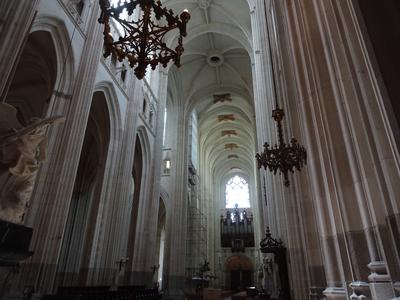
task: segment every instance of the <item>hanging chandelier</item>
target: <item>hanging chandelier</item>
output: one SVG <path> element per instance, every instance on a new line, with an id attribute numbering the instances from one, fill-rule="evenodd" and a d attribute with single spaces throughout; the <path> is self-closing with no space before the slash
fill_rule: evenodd
<path id="1" fill-rule="evenodd" d="M 184 50 L 182 43 L 182 39 L 187 35 L 186 26 L 190 18 L 189 12 L 185 10 L 178 16 L 174 15 L 173 11 L 162 7 L 161 1 L 149 0 L 119 0 L 112 6 L 109 0 L 99 0 L 101 12 L 99 23 L 104 24 L 104 58 L 112 54 L 121 62 L 126 59 L 132 68 L 135 68 L 134 72 L 137 78 L 141 79 L 145 76 L 147 67 L 150 66 L 154 70 L 159 63 L 165 68 L 171 59 L 179 68 L 180 64 L 180 57 Z M 178 45 L 173 49 L 169 48 L 164 41 L 164 36 L 169 32 L 175 28 L 179 29 Z M 138 5 L 141 11 L 137 21 L 132 15 Z M 113 31 L 110 26 L 110 17 L 117 23 L 117 30 Z M 162 17 L 166 21 L 161 21 Z"/>
<path id="2" fill-rule="evenodd" d="M 264 151 L 260 154 L 256 153 L 256 157 L 258 168 L 264 167 L 264 169 L 269 169 L 274 175 L 279 171 L 284 177 L 284 184 L 286 187 L 290 186 L 288 175 L 289 172 L 294 172 L 294 170 L 300 171 L 306 163 L 307 155 L 305 148 L 298 144 L 297 140 L 293 137 L 287 145 L 285 142 L 283 136 L 282 122 L 284 115 L 284 110 L 279 107 L 275 80 L 274 63 L 272 57 L 272 53 L 271 44 L 268 26 L 268 21 L 267 24 L 267 31 L 270 53 L 270 59 L 272 71 L 273 90 L 274 92 L 276 108 L 272 112 L 272 116 L 277 124 L 278 138 L 278 144 L 271 146 L 266 142 L 264 145 Z"/>
<path id="3" fill-rule="evenodd" d="M 284 111 L 278 107 L 272 111 L 272 116 L 277 123 L 278 137 L 278 144 L 276 144 L 272 147 L 267 143 L 264 144 L 264 151 L 260 154 L 256 153 L 258 168 L 264 167 L 264 169 L 269 169 L 275 175 L 278 171 L 284 175 L 284 185 L 288 187 L 290 184 L 288 177 L 288 173 L 289 171 L 293 173 L 295 169 L 300 172 L 306 162 L 307 157 L 305 148 L 299 144 L 295 138 L 291 139 L 289 145 L 284 142 L 282 126 L 282 120 L 284 116 Z"/>

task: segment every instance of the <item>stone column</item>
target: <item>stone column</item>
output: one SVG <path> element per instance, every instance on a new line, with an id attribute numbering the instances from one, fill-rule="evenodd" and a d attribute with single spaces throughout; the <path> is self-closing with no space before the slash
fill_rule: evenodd
<path id="1" fill-rule="evenodd" d="M 350 172 L 354 182 L 354 200 L 345 200 L 346 210 L 355 205 L 360 215 L 359 219 L 363 229 L 358 232 L 353 230 L 346 233 L 350 246 L 352 263 L 356 274 L 361 280 L 366 281 L 363 268 L 365 259 L 369 259 L 372 273 L 368 278 L 371 283 L 371 290 L 373 299 L 382 299 L 394 294 L 391 284 L 377 284 L 375 280 L 380 279 L 389 282 L 387 266 L 383 260 L 393 261 L 393 256 L 389 239 L 385 234 L 386 221 L 385 216 L 389 212 L 384 210 L 392 205 L 393 200 L 383 195 L 382 191 L 394 189 L 390 181 L 383 182 L 382 176 L 375 170 L 382 144 L 386 144 L 387 149 L 393 151 L 386 157 L 390 160 L 398 156 L 398 152 L 390 146 L 392 138 L 390 133 L 380 132 L 377 141 L 378 133 L 371 137 L 377 122 L 388 121 L 388 116 L 384 114 L 383 118 L 370 118 L 367 113 L 371 108 L 371 103 L 378 103 L 382 101 L 376 92 L 369 93 L 376 83 L 370 79 L 376 77 L 373 71 L 368 69 L 368 60 L 362 58 L 366 50 L 361 39 L 361 30 L 353 6 L 354 2 L 340 3 L 333 1 L 327 1 L 321 4 L 319 8 L 327 44 L 324 48 L 326 52 L 325 57 L 332 67 L 329 71 L 331 75 L 333 88 L 337 94 L 336 98 L 340 119 L 340 124 L 344 133 L 346 154 L 349 161 Z M 361 80 L 356 76 L 357 72 L 369 74 L 369 80 Z M 398 270 L 395 263 L 391 271 L 392 276 L 398 277 Z M 392 174 L 392 178 L 400 179 L 398 170 L 396 174 Z M 350 221 L 354 218 L 354 212 L 346 218 Z M 393 206 L 398 209 L 398 196 Z M 374 268 L 381 274 L 377 277 Z M 364 249 L 368 249 L 368 257 L 364 250 Z M 365 101 L 364 97 L 368 97 L 369 101 Z M 387 265 L 393 265 L 389 261 Z M 374 111 L 383 110 L 378 108 Z M 345 102 L 341 98 L 345 98 Z"/>
<path id="2" fill-rule="evenodd" d="M 290 89 L 297 90 L 294 96 L 301 99 L 300 118 L 306 134 L 310 161 L 309 167 L 313 184 L 310 189 L 315 200 L 315 205 L 320 221 L 324 262 L 328 283 L 325 293 L 328 298 L 346 297 L 348 283 L 354 292 L 351 297 L 371 297 L 369 290 L 377 276 L 368 276 L 369 271 L 365 266 L 370 262 L 375 265 L 385 259 L 392 262 L 387 264 L 393 268 L 390 276 L 397 276 L 397 260 L 393 252 L 398 231 L 394 221 L 388 229 L 387 217 L 398 212 L 399 200 L 390 196 L 399 188 L 393 185 L 394 180 L 399 180 L 398 167 L 398 151 L 392 146 L 395 144 L 383 106 L 378 84 L 368 58 L 366 49 L 353 6 L 353 1 L 297 1 L 285 1 L 284 9 L 287 16 L 287 32 L 280 30 L 281 35 L 289 34 L 288 46 L 290 50 L 288 60 L 292 62 L 295 80 L 286 82 Z M 388 274 L 384 264 L 382 274 Z M 341 291 L 342 296 L 338 296 L 338 287 Z M 291 88 L 291 82 L 295 82 L 295 86 Z M 372 293 L 372 297 L 381 298 Z M 387 235 L 392 230 L 393 236 Z"/>
<path id="3" fill-rule="evenodd" d="M 312 243 L 316 249 L 314 255 L 308 254 L 311 280 L 310 294 L 314 293 L 314 285 L 319 290 L 324 282 L 320 277 L 325 273 L 327 283 L 324 293 L 328 299 L 347 299 L 347 288 L 345 282 L 344 268 L 341 251 L 345 253 L 346 249 L 343 239 L 339 240 L 338 234 L 343 234 L 343 225 L 341 221 L 333 216 L 340 214 L 337 200 L 330 190 L 334 189 L 335 181 L 334 173 L 329 167 L 329 162 L 333 160 L 324 134 L 325 126 L 325 116 L 320 116 L 320 108 L 313 103 L 322 102 L 320 88 L 318 81 L 320 75 L 316 69 L 317 64 L 316 49 L 320 49 L 314 28 L 316 22 L 312 8 L 311 1 L 286 1 L 280 2 L 282 13 L 281 18 L 285 18 L 286 26 L 282 26 L 278 33 L 278 37 L 288 35 L 287 41 L 283 40 L 282 53 L 282 61 L 287 63 L 284 66 L 284 84 L 289 92 L 288 107 L 288 119 L 293 120 L 293 127 L 303 127 L 302 131 L 297 131 L 303 139 L 308 153 L 308 165 L 304 171 L 308 173 L 310 187 L 303 185 L 296 186 L 296 190 L 300 192 L 302 202 L 309 197 L 313 203 L 302 204 L 314 209 L 318 228 L 319 241 L 314 239 L 316 232 L 306 235 L 308 243 Z M 323 259 L 324 272 L 319 268 L 312 270 L 313 266 L 321 266 L 321 258 L 316 255 L 320 246 Z M 314 215 L 312 210 L 304 211 L 305 218 Z M 313 231 L 313 228 L 304 227 L 305 232 Z M 304 223 L 305 226 L 309 226 L 313 223 Z M 307 179 L 301 181 L 307 183 Z M 311 250 L 306 248 L 307 253 Z M 317 298 L 322 296 L 316 294 Z"/>
<path id="4" fill-rule="evenodd" d="M 140 81 L 133 77 L 132 84 L 127 93 L 132 96 L 128 99 L 127 108 L 125 114 L 125 120 L 124 129 L 122 135 L 121 155 L 118 170 L 118 185 L 115 190 L 114 200 L 116 201 L 114 204 L 116 212 L 116 216 L 113 221 L 114 235 L 109 237 L 110 241 L 108 246 L 113 248 L 106 250 L 105 253 L 111 252 L 110 264 L 114 265 L 115 271 L 115 280 L 114 284 L 123 284 L 124 275 L 127 264 L 132 263 L 132 257 L 129 258 L 120 269 L 115 262 L 127 259 L 127 253 L 129 229 L 131 217 L 132 204 L 133 200 L 131 192 L 132 186 L 132 171 L 134 159 L 134 154 L 137 130 L 137 124 L 139 109 L 143 99 L 142 87 Z"/>
<path id="5" fill-rule="evenodd" d="M 16 67 L 24 46 L 29 34 L 29 30 L 32 24 L 33 20 L 39 0 L 21 0 L 17 1 L 0 1 L 0 58 L 0 72 L 1 76 L 0 85 L 0 102 L 4 101 L 10 83 L 13 78 L 13 73 Z"/>
<path id="6" fill-rule="evenodd" d="M 186 268 L 185 264 L 186 250 L 187 224 L 187 202 L 188 162 L 188 118 L 184 103 L 181 94 L 175 95 L 177 98 L 177 107 L 176 116 L 177 128 L 176 153 L 171 152 L 171 178 L 173 178 L 170 199 L 170 205 L 167 209 L 166 228 L 165 265 L 163 283 L 167 290 L 167 297 L 174 299 L 184 299 L 185 275 Z"/>
<path id="7" fill-rule="evenodd" d="M 270 118 L 271 112 L 274 107 L 274 97 L 272 87 L 271 72 L 269 54 L 268 39 L 266 30 L 265 1 L 252 0 L 248 0 L 250 11 L 252 29 L 253 45 L 253 54 L 249 56 L 252 57 L 252 70 L 255 114 L 257 133 L 257 152 L 263 150 L 263 146 L 266 141 L 271 141 L 272 136 L 275 138 L 276 134 L 271 136 L 273 125 Z M 260 213 L 260 232 L 264 232 L 268 223 L 272 228 L 272 222 L 275 222 L 275 217 L 273 217 L 273 197 L 275 189 L 272 180 L 271 175 L 260 169 L 258 173 L 257 188 L 258 210 Z M 270 207 L 266 209 L 263 189 L 264 177 L 267 191 L 267 202 Z"/>
<path id="8" fill-rule="evenodd" d="M 271 228 L 274 235 L 283 238 L 288 249 L 287 259 L 292 263 L 288 264 L 292 292 L 300 298 L 307 298 L 307 287 L 310 279 L 313 290 L 308 292 L 314 294 L 322 289 L 320 281 L 324 282 L 320 255 L 318 251 L 318 235 L 310 230 L 304 233 L 302 229 L 306 222 L 315 224 L 315 219 L 302 217 L 302 209 L 307 213 L 306 205 L 299 202 L 294 187 L 301 189 L 302 184 L 292 175 L 290 188 L 283 187 L 281 175 L 274 176 L 268 171 L 261 171 L 258 190 L 259 194 L 259 210 L 263 212 L 264 221 L 260 224 L 268 224 Z M 285 139 L 291 138 L 287 129 L 291 127 L 290 113 L 287 109 L 286 91 L 280 83 L 282 70 L 280 55 L 281 49 L 280 42 L 275 40 L 280 36 L 275 34 L 281 20 L 280 12 L 274 9 L 274 2 L 279 6 L 281 2 L 265 1 L 249 1 L 252 25 L 254 62 L 253 69 L 253 78 L 254 96 L 258 142 L 257 143 L 258 151 L 262 151 L 262 145 L 268 141 L 271 145 L 277 141 L 277 133 L 276 124 L 272 118 L 272 110 L 276 107 L 276 103 L 283 107 L 288 116 L 284 120 Z M 262 190 L 260 193 L 260 187 L 262 187 L 264 174 L 266 178 L 267 202 L 265 207 Z M 302 249 L 310 249 L 311 246 L 316 250 L 313 258 L 307 252 L 308 258 Z M 306 269 L 306 259 L 314 261 L 315 268 Z M 260 228 L 263 233 L 265 228 Z M 271 55 L 273 64 L 271 66 Z M 309 202 L 308 206 L 313 205 Z"/>
<path id="9" fill-rule="evenodd" d="M 276 98 L 274 92 L 273 78 L 270 54 L 269 41 L 267 27 L 267 17 L 266 13 L 271 1 L 255 0 L 248 0 L 250 11 L 252 30 L 253 45 L 252 63 L 254 100 L 257 135 L 256 151 L 259 152 L 263 151 L 263 146 L 265 142 L 276 143 L 277 139 L 277 133 L 275 124 L 272 118 L 272 111 L 275 107 Z M 284 201 L 281 176 L 274 176 L 268 171 L 262 168 L 256 173 L 257 177 L 256 181 L 257 201 L 258 207 L 254 210 L 259 212 L 260 222 L 258 222 L 260 235 L 263 236 L 266 226 L 269 226 L 274 235 L 286 238 L 286 229 L 284 207 Z M 264 196 L 264 178 L 266 187 L 266 200 Z"/>
<path id="10" fill-rule="evenodd" d="M 149 177 L 149 198 L 142 202 L 144 210 L 140 210 L 144 213 L 138 219 L 136 235 L 137 236 L 135 245 L 134 266 L 135 275 L 138 279 L 134 283 L 142 284 L 146 284 L 150 287 L 153 282 L 153 275 L 152 266 L 159 264 L 154 260 L 158 257 L 156 253 L 157 247 L 157 234 L 158 214 L 160 194 L 162 153 L 162 147 L 164 116 L 164 112 L 167 96 L 167 85 L 168 79 L 166 71 L 159 68 L 160 75 L 158 80 L 157 97 L 158 102 L 157 106 L 156 133 L 152 155 L 151 159 L 152 163 Z"/>

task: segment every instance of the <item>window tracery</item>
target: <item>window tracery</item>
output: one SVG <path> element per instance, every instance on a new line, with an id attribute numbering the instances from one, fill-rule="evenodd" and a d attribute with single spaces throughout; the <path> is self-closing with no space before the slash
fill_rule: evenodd
<path id="1" fill-rule="evenodd" d="M 250 208 L 249 193 L 249 189 L 247 181 L 243 178 L 237 175 L 229 180 L 226 184 L 225 201 L 226 199 L 226 208 L 236 208 L 236 204 L 238 208 Z"/>

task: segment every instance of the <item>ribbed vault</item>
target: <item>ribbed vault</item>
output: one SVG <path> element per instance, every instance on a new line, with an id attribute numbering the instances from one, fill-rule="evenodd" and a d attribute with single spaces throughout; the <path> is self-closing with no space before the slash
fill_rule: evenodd
<path id="1" fill-rule="evenodd" d="M 162 4 L 178 13 L 186 8 L 190 11 L 191 17 L 188 27 L 188 36 L 185 40 L 184 45 L 185 51 L 181 59 L 182 66 L 176 70 L 179 77 L 187 114 L 196 111 L 198 118 L 199 146 L 199 163 L 200 173 L 205 180 L 206 185 L 220 182 L 229 174 L 238 173 L 245 174 L 252 182 L 254 178 L 255 133 L 252 76 L 252 43 L 249 7 L 245 0 L 166 0 Z M 171 35 L 168 42 L 173 44 L 176 37 Z M 206 186 L 207 191 L 213 191 L 214 187 Z"/>

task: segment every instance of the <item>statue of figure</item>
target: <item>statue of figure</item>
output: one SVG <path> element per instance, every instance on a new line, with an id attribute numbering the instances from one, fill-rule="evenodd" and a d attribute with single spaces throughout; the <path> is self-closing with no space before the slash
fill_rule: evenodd
<path id="1" fill-rule="evenodd" d="M 27 126 L 22 126 L 17 119 L 17 110 L 11 105 L 4 103 L 0 103 L 0 219 L 15 223 L 22 223 L 32 193 L 37 172 L 40 164 L 46 157 L 47 141 L 46 130 L 49 125 L 55 122 L 63 121 L 64 117 L 53 117 L 44 119 L 32 118 Z"/>

